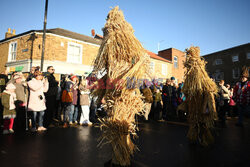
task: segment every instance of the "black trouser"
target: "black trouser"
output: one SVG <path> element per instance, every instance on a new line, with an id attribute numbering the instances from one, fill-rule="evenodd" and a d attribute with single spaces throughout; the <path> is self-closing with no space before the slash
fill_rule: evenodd
<path id="1" fill-rule="evenodd" d="M 3 126 L 3 106 L 1 102 L 1 97 L 0 99 L 0 127 Z"/>
<path id="2" fill-rule="evenodd" d="M 224 100 L 224 104 L 222 107 L 221 105 L 218 113 L 218 116 L 220 121 L 225 122 L 226 118 L 226 112 L 229 112 L 229 107 L 228 100 L 226 99 Z"/>
<path id="3" fill-rule="evenodd" d="M 161 120 L 162 118 L 162 105 L 160 101 L 158 102 L 154 101 L 152 104 L 151 108 L 150 117 L 155 120 Z"/>
<path id="4" fill-rule="evenodd" d="M 26 127 L 26 111 L 25 106 L 19 106 L 23 103 L 21 101 L 17 101 L 15 102 L 16 110 L 15 108 L 16 112 L 16 117 L 14 123 L 14 129 L 20 131 L 24 131 Z"/>
<path id="5" fill-rule="evenodd" d="M 44 117 L 44 123 L 43 123 L 46 128 L 51 124 L 56 108 L 56 97 L 55 95 L 53 96 L 46 96 L 46 109 Z"/>

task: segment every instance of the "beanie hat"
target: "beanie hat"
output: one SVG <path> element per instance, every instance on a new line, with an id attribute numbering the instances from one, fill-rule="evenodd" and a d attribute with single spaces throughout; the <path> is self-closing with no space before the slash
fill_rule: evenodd
<path id="1" fill-rule="evenodd" d="M 171 77 L 171 80 L 175 80 L 175 77 Z"/>

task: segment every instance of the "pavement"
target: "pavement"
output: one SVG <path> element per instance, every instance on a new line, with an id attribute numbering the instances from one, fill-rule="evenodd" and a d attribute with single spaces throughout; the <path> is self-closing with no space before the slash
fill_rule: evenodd
<path id="1" fill-rule="evenodd" d="M 170 122 L 156 122 L 152 121 L 139 123 L 139 130 L 138 134 L 139 138 L 135 141 L 139 149 L 132 159 L 132 166 L 137 167 L 214 167 L 250 167 L 250 120 L 245 120 L 245 127 L 243 128 L 234 126 L 236 120 L 227 120 L 226 127 L 216 127 L 215 143 L 209 147 L 205 147 L 190 144 L 186 137 L 188 127 L 186 123 Z M 7 135 L 0 135 L 0 167 L 8 167 L 58 167 L 103 167 L 105 162 L 111 160 L 111 147 L 107 145 L 102 148 L 97 148 L 98 138 L 100 135 L 100 130 L 93 126 L 90 127 L 84 126 L 66 128 L 56 127 L 48 129 L 48 131 L 37 133 L 26 132 Z"/>

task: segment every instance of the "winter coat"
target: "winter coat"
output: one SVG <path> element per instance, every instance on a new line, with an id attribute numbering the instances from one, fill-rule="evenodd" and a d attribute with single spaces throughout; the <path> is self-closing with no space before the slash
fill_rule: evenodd
<path id="1" fill-rule="evenodd" d="M 229 94 L 229 90 L 223 85 L 222 84 L 219 88 L 219 92 L 221 100 L 229 100 L 230 99 Z"/>
<path id="2" fill-rule="evenodd" d="M 29 98 L 28 111 L 42 111 L 46 110 L 45 99 L 44 92 L 47 92 L 48 90 L 48 82 L 47 80 L 43 81 L 41 80 L 37 80 L 34 78 L 28 82 L 28 85 L 30 89 L 30 94 Z"/>
<path id="3" fill-rule="evenodd" d="M 80 84 L 79 88 L 80 94 L 80 105 L 90 105 L 90 100 L 89 96 L 90 92 L 89 89 L 85 88 L 84 86 Z"/>
<path id="4" fill-rule="evenodd" d="M 47 72 L 46 74 L 45 72 L 45 76 L 47 77 L 49 85 L 49 89 L 48 90 L 45 94 L 47 96 L 56 96 L 58 91 L 58 80 L 57 82 L 53 74 L 51 74 Z"/>
<path id="5" fill-rule="evenodd" d="M 78 101 L 78 85 L 77 87 L 78 83 L 73 83 L 72 81 L 73 85 L 71 89 L 73 96 L 73 102 L 72 103 L 73 105 L 77 105 Z"/>
<path id="6" fill-rule="evenodd" d="M 26 99 L 27 95 L 26 97 L 27 93 L 27 85 L 25 83 L 17 84 L 19 83 L 14 83 L 14 84 L 16 87 L 15 94 L 16 92 L 16 97 L 19 102 L 26 103 L 27 101 Z"/>
<path id="7" fill-rule="evenodd" d="M 1 74 L 0 75 L 0 93 L 2 93 L 5 89 L 6 85 L 8 81 L 8 79 L 7 75 Z"/>
<path id="8" fill-rule="evenodd" d="M 6 91 L 4 91 L 1 96 L 1 101 L 4 108 L 3 113 L 3 118 L 15 118 L 16 114 L 14 101 L 17 99 L 15 99 L 15 95 L 16 94 L 12 95 Z M 12 101 L 12 104 L 9 103 Z M 13 99 L 10 99 L 11 98 Z"/>
<path id="9" fill-rule="evenodd" d="M 233 95 L 236 100 L 237 105 L 238 104 L 245 105 L 250 105 L 250 81 L 246 81 L 244 85 L 243 86 L 241 82 L 236 83 L 236 86 L 235 86 Z"/>

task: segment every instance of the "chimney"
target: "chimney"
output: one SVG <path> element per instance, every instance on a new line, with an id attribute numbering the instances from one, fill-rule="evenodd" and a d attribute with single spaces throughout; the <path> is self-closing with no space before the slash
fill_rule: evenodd
<path id="1" fill-rule="evenodd" d="M 8 32 L 5 33 L 5 39 L 8 38 L 9 38 L 15 35 L 15 30 L 13 28 L 13 35 L 11 32 L 11 28 L 8 28 Z"/>
<path id="2" fill-rule="evenodd" d="M 91 31 L 92 36 L 94 37 L 95 35 L 95 30 L 93 28 Z"/>

